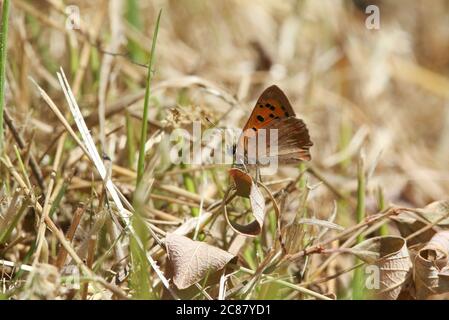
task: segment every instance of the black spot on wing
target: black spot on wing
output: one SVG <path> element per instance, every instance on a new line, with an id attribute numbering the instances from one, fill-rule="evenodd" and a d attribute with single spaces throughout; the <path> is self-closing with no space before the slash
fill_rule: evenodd
<path id="1" fill-rule="evenodd" d="M 263 122 L 265 121 L 264 117 L 260 115 L 258 115 L 257 118 L 258 121 Z"/>
<path id="2" fill-rule="evenodd" d="M 274 111 L 275 110 L 275 106 L 272 105 L 268 103 L 266 103 L 265 106 L 271 110 Z"/>

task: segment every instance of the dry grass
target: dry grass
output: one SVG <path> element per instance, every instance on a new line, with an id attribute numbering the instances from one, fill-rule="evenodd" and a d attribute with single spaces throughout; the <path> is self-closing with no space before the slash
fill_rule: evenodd
<path id="1" fill-rule="evenodd" d="M 417 208 L 447 197 L 449 186 L 449 155 L 448 4 L 442 0 L 427 6 L 425 1 L 374 1 L 381 10 L 381 29 L 372 31 L 365 27 L 366 14 L 349 1 L 119 1 L 73 1 L 80 9 L 81 29 L 66 29 L 65 5 L 59 0 L 34 1 L 14 0 L 11 4 L 6 71 L 5 128 L 0 167 L 0 263 L 3 298 L 74 299 L 171 298 L 207 299 L 220 297 L 265 299 L 354 298 L 353 268 L 359 262 L 342 250 L 375 235 L 400 235 L 397 225 L 389 219 L 400 207 Z M 228 166 L 173 165 L 168 158 L 168 148 L 158 138 L 178 128 L 190 128 L 193 121 L 201 121 L 203 128 L 242 126 L 262 89 L 274 83 L 285 91 L 299 117 L 305 120 L 314 143 L 311 162 L 297 167 L 281 167 L 277 175 L 263 178 L 281 208 L 282 221 L 306 219 L 331 221 L 346 228 L 342 231 L 317 224 L 298 224 L 283 234 L 291 249 L 287 254 L 273 243 L 278 243 L 275 209 L 267 196 L 267 218 L 261 235 L 255 238 L 238 237 L 227 225 L 222 213 L 222 202 L 229 187 Z M 238 261 L 227 267 L 227 291 L 221 292 L 220 275 L 213 275 L 184 291 L 163 284 L 171 275 L 163 242 L 166 233 L 181 228 L 182 233 L 238 255 Z M 104 163 L 105 175 L 100 174 L 74 120 L 57 76 L 61 66 Z M 140 141 L 148 61 L 158 10 L 163 9 L 156 49 L 148 119 L 148 141 Z M 147 150 L 142 182 L 136 190 L 138 150 L 144 142 Z M 227 206 L 235 216 L 247 212 L 248 203 L 234 199 Z M 69 286 L 78 273 L 81 285 Z M 364 172 L 357 169 L 362 154 Z M 110 187 L 118 191 L 117 199 L 112 197 Z M 133 229 L 125 228 L 129 215 Z M 110 178 L 116 189 L 103 183 Z M 150 264 L 153 258 L 163 273 Z"/>

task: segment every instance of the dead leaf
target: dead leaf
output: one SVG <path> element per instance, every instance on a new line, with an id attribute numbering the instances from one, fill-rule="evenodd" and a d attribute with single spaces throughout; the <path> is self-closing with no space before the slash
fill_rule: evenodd
<path id="1" fill-rule="evenodd" d="M 415 212 L 431 223 L 433 223 L 439 226 L 449 226 L 449 200 L 442 200 L 436 201 L 431 203 L 425 207 L 421 209 L 415 209 Z"/>
<path id="2" fill-rule="evenodd" d="M 416 294 L 416 299 L 426 299 L 433 295 L 446 292 L 449 287 L 449 273 L 447 267 L 449 252 L 449 231 L 443 231 L 438 233 L 431 239 L 427 245 L 420 250 L 416 256 L 415 261 L 414 277 Z"/>
<path id="3" fill-rule="evenodd" d="M 253 216 L 256 219 L 248 224 L 244 225 L 238 223 L 230 220 L 227 211 L 226 207 L 224 208 L 226 220 L 233 230 L 240 234 L 253 237 L 258 235 L 261 232 L 264 221 L 265 213 L 265 200 L 261 192 L 257 186 L 252 181 L 249 197 Z"/>
<path id="4" fill-rule="evenodd" d="M 406 238 L 410 235 L 426 227 L 428 224 L 423 218 L 412 212 L 406 211 L 396 216 L 391 216 L 390 219 L 394 221 L 402 237 Z M 433 227 L 427 230 L 408 240 L 408 247 L 412 246 L 416 244 L 428 242 L 436 233 Z"/>
<path id="5" fill-rule="evenodd" d="M 235 256 L 221 249 L 200 241 L 195 241 L 183 236 L 172 233 L 168 233 L 165 239 L 165 243 L 169 260 L 172 265 L 174 274 L 173 281 L 178 289 L 184 289 L 194 284 L 204 277 L 210 271 L 216 271 L 222 269 Z"/>
<path id="6" fill-rule="evenodd" d="M 449 291 L 449 265 L 448 265 L 442 269 L 439 274 L 439 291 L 441 292 L 448 293 Z"/>
<path id="7" fill-rule="evenodd" d="M 250 197 L 251 187 L 253 183 L 253 181 L 250 175 L 243 171 L 237 168 L 231 168 L 229 171 L 229 175 L 233 180 L 235 185 L 236 191 L 236 195 L 243 197 L 248 198 Z"/>
<path id="8" fill-rule="evenodd" d="M 407 283 L 411 270 L 412 265 L 405 239 L 400 237 L 392 236 L 381 236 L 372 238 L 364 241 L 352 248 L 351 252 L 357 256 L 362 260 L 369 264 L 366 268 L 366 273 L 374 275 L 373 280 L 376 281 L 376 273 L 372 271 L 379 270 L 378 276 L 379 284 L 373 283 L 374 292 L 372 298 L 387 300 L 396 300 L 400 293 Z M 373 270 L 372 267 L 375 266 Z"/>

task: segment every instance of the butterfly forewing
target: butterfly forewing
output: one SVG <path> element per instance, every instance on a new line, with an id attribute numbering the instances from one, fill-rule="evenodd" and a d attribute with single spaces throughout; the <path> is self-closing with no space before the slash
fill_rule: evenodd
<path id="1" fill-rule="evenodd" d="M 285 94 L 277 86 L 273 85 L 266 89 L 259 98 L 247 122 L 244 127 L 243 132 L 239 139 L 237 147 L 237 163 L 260 164 L 271 162 L 271 158 L 275 157 L 279 163 L 292 164 L 301 161 L 307 161 L 311 158 L 309 150 L 313 143 L 311 142 L 308 131 L 303 121 L 297 118 L 293 109 Z M 265 154 L 263 162 L 260 154 Z M 276 148 L 270 145 L 276 143 Z M 274 136 L 274 131 L 277 136 Z"/>
<path id="2" fill-rule="evenodd" d="M 252 130 L 262 128 L 268 125 L 271 121 L 292 116 L 294 117 L 295 115 L 293 108 L 285 95 L 279 87 L 272 85 L 265 90 L 261 95 L 258 100 L 248 120 L 243 129 L 243 130 L 252 129 Z"/>

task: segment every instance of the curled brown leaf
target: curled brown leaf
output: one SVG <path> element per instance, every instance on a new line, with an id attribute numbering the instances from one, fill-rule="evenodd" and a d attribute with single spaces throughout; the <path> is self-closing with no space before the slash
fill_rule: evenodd
<path id="1" fill-rule="evenodd" d="M 216 271 L 221 269 L 235 257 L 232 254 L 219 248 L 215 247 L 204 242 L 192 240 L 184 236 L 172 233 L 167 233 L 165 241 L 169 261 L 173 269 L 173 281 L 178 289 L 185 289 L 199 281 L 210 271 Z"/>
<path id="2" fill-rule="evenodd" d="M 419 251 L 415 258 L 414 279 L 415 283 L 416 297 L 418 299 L 426 299 L 433 295 L 446 292 L 448 291 L 449 285 L 448 259 L 449 253 L 449 231 L 443 231 L 434 235 L 430 241 Z"/>
<path id="3" fill-rule="evenodd" d="M 265 199 L 261 192 L 255 183 L 251 181 L 251 186 L 249 196 L 251 207 L 253 217 L 254 215 L 254 220 L 247 224 L 243 225 L 229 219 L 228 213 L 226 207 L 224 207 L 225 213 L 225 217 L 228 223 L 234 231 L 240 234 L 253 237 L 258 235 L 261 232 L 264 221 L 265 213 Z"/>
<path id="4" fill-rule="evenodd" d="M 405 239 L 400 237 L 392 236 L 381 236 L 372 238 L 364 241 L 352 248 L 351 252 L 368 264 L 365 268 L 367 274 L 373 275 L 373 279 L 367 278 L 367 289 L 373 289 L 372 294 L 373 298 L 387 300 L 396 300 L 402 290 L 407 284 L 411 271 L 411 261 Z"/>

